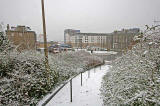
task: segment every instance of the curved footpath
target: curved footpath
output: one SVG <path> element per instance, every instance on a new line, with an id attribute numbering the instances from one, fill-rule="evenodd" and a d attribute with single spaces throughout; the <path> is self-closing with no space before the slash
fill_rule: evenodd
<path id="1" fill-rule="evenodd" d="M 82 75 L 83 83 L 81 87 L 81 75 L 79 75 L 76 77 L 72 79 L 72 97 L 73 99 L 71 103 L 70 101 L 70 83 L 67 83 L 52 99 L 48 102 L 46 106 L 102 106 L 103 102 L 103 101 L 100 97 L 100 90 L 99 90 L 101 86 L 102 77 L 109 71 L 109 65 L 103 65 L 103 66 L 92 69 L 83 73 Z"/>

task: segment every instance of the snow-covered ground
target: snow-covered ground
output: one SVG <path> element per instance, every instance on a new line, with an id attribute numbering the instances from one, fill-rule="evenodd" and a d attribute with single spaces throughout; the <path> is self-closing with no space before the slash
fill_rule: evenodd
<path id="1" fill-rule="evenodd" d="M 93 53 L 100 54 L 109 54 L 107 55 L 113 54 L 117 54 L 117 52 L 113 51 L 93 51 Z"/>
<path id="2" fill-rule="evenodd" d="M 93 51 L 93 54 L 102 54 L 105 55 L 103 54 L 108 55 L 114 54 L 114 55 L 118 53 L 114 51 Z M 91 51 L 87 51 L 87 49 L 75 49 L 75 51 L 85 51 L 91 53 Z"/>
<path id="3" fill-rule="evenodd" d="M 81 87 L 81 76 L 79 75 L 72 80 L 73 86 L 72 84 L 73 94 L 73 102 L 70 102 L 70 83 L 66 84 L 66 86 L 61 89 L 60 92 L 57 93 L 46 106 L 102 106 L 103 102 L 103 101 L 100 97 L 100 91 L 101 83 L 103 75 L 105 75 L 109 70 L 110 65 L 105 65 L 101 67 L 102 68 L 98 67 L 94 69 L 92 69 L 83 73 L 83 84 Z"/>
<path id="4" fill-rule="evenodd" d="M 104 57 L 100 57 L 104 59 L 107 58 L 106 56 L 109 56 L 114 55 L 114 56 L 118 55 L 118 52 L 112 51 L 93 51 L 93 54 L 97 56 L 105 56 L 105 58 Z M 75 51 L 85 51 L 90 53 L 91 54 L 92 54 L 90 50 L 89 52 L 87 49 L 75 49 Z M 109 60 L 111 59 L 106 59 Z"/>

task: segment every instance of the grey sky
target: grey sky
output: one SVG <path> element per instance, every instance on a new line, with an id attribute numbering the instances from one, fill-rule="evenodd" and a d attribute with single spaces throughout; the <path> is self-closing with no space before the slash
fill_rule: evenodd
<path id="1" fill-rule="evenodd" d="M 63 37 L 64 29 L 80 29 L 82 33 L 83 32 L 92 32 L 107 33 L 124 28 L 128 28 L 137 27 L 144 28 L 144 24 L 152 25 L 154 20 L 154 19 L 159 20 L 160 20 L 160 0 L 45 0 L 46 18 L 48 40 L 63 40 Z M 4 22 L 4 24 L 10 24 L 11 26 L 22 25 L 26 25 L 31 27 L 38 34 L 42 33 L 42 29 L 41 8 L 41 0 L 0 0 L 0 22 Z"/>

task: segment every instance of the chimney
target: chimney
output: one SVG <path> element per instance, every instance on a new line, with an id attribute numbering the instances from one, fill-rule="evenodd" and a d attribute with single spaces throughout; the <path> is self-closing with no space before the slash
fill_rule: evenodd
<path id="1" fill-rule="evenodd" d="M 10 30 L 10 27 L 8 23 L 7 26 L 7 30 Z"/>

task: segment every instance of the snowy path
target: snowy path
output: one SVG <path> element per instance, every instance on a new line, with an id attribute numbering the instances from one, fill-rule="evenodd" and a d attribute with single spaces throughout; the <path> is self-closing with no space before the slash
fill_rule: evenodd
<path id="1" fill-rule="evenodd" d="M 108 72 L 109 68 L 109 65 L 105 65 L 101 67 L 101 69 L 100 71 L 100 67 L 93 69 L 84 73 L 83 74 L 83 84 L 81 87 L 81 82 L 80 78 L 81 78 L 79 74 L 76 78 L 75 77 L 72 81 L 73 97 L 73 102 L 70 102 L 70 83 L 68 83 L 65 87 L 61 89 L 61 91 L 56 94 L 46 106 L 102 106 L 102 99 L 100 99 L 100 93 L 99 88 L 100 90 L 102 78 L 105 73 Z"/>

